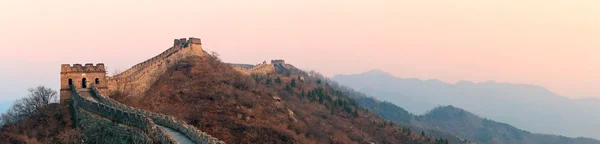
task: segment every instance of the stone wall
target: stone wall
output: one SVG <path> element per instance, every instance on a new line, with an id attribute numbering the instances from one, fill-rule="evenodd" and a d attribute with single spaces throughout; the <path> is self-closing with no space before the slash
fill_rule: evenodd
<path id="1" fill-rule="evenodd" d="M 282 59 L 273 59 L 275 60 L 271 60 L 271 64 L 285 64 L 285 61 Z"/>
<path id="2" fill-rule="evenodd" d="M 158 55 L 152 58 L 141 63 L 137 64 L 129 69 L 119 74 L 109 77 L 109 91 L 125 90 L 130 91 L 132 96 L 138 96 L 147 90 L 148 90 L 151 84 L 172 65 L 181 60 L 190 56 L 202 56 L 206 53 L 202 49 L 200 39 L 192 38 L 188 41 L 184 38 L 180 39 L 175 39 L 173 47 L 170 48 Z"/>
<path id="3" fill-rule="evenodd" d="M 148 89 L 152 83 L 171 66 L 177 62 L 191 56 L 202 56 L 206 53 L 202 49 L 200 39 L 195 38 L 183 39 L 175 39 L 173 47 L 150 59 L 135 65 L 131 68 L 123 72 L 112 77 L 107 77 L 104 64 L 100 63 L 95 66 L 89 63 L 84 66 L 80 64 L 75 64 L 72 66 L 68 64 L 61 65 L 61 101 L 72 100 L 72 107 L 76 110 L 80 110 L 98 115 L 111 121 L 131 127 L 139 129 L 150 136 L 155 143 L 176 143 L 173 138 L 162 129 L 157 127 L 157 124 L 176 130 L 186 135 L 197 143 L 219 144 L 220 143 L 225 143 L 193 127 L 188 125 L 183 121 L 178 120 L 173 117 L 140 109 L 136 109 L 122 104 L 103 95 L 107 95 L 109 90 L 131 91 L 133 95 L 138 95 Z M 76 88 L 82 88 L 85 83 L 87 88 L 91 87 L 92 91 L 92 95 L 100 103 L 83 98 L 78 92 Z M 97 84 L 94 82 L 97 77 L 101 82 Z M 73 123 L 77 124 L 76 117 Z M 86 83 L 82 80 L 86 77 Z M 80 116 L 74 113 L 75 117 Z"/>
<path id="4" fill-rule="evenodd" d="M 140 70 L 141 69 L 160 62 L 163 59 L 170 55 L 171 55 L 181 49 L 181 47 L 176 45 L 164 51 L 158 55 L 154 57 L 143 62 L 139 63 L 135 65 L 129 69 L 113 76 L 111 77 L 114 79 L 124 78 L 129 77 Z"/>
<path id="5" fill-rule="evenodd" d="M 193 126 L 188 125 L 184 121 L 178 120 L 174 117 L 148 111 L 142 109 L 138 109 L 125 105 L 107 97 L 104 97 L 96 88 L 92 88 L 93 93 L 92 96 L 93 96 L 102 103 L 106 104 L 113 107 L 129 112 L 150 117 L 155 123 L 164 126 L 178 131 L 184 134 L 190 138 L 196 143 L 217 144 L 224 144 L 224 142 L 220 141 L 216 138 L 206 133 L 199 130 Z"/>
<path id="6" fill-rule="evenodd" d="M 194 44 L 202 45 L 201 44 L 201 39 L 197 38 L 195 38 L 191 37 L 190 39 L 189 37 L 189 43 Z"/>
<path id="7" fill-rule="evenodd" d="M 273 64 L 266 64 L 266 62 L 262 62 L 264 63 L 260 63 L 251 68 L 245 68 L 238 66 L 233 66 L 233 69 L 241 73 L 246 75 L 255 74 L 265 74 L 276 71 L 275 70 L 275 65 Z"/>
<path id="8" fill-rule="evenodd" d="M 154 141 L 162 143 L 175 143 L 172 137 L 166 134 L 166 132 L 159 128 L 157 128 L 155 123 L 149 118 L 143 115 L 136 113 L 134 113 L 100 103 L 97 103 L 84 98 L 79 95 L 76 89 L 72 85 L 72 99 L 74 103 L 73 106 L 101 116 L 114 122 L 115 122 L 137 128 L 141 130 L 152 137 Z M 100 93 L 94 86 L 94 92 L 99 94 Z"/>
<path id="9" fill-rule="evenodd" d="M 158 55 L 141 63 L 139 63 L 135 65 L 129 69 L 113 76 L 111 77 L 115 79 L 126 77 L 128 77 L 135 73 L 141 69 L 157 63 L 182 49 L 187 48 L 190 46 L 188 45 L 194 44 L 201 45 L 201 40 L 197 38 L 190 37 L 190 41 L 186 41 L 185 37 L 180 39 L 175 39 L 172 47 L 164 51 Z"/>
<path id="10" fill-rule="evenodd" d="M 60 81 L 60 99 L 62 104 L 71 98 L 70 84 L 77 88 L 83 88 L 83 83 L 84 83 L 83 79 L 85 78 L 85 85 L 88 87 L 93 84 L 97 85 L 102 92 L 106 94 L 108 91 L 107 87 L 108 83 L 106 75 L 105 65 L 101 63 L 96 64 L 95 67 L 92 63 L 88 63 L 83 66 L 80 64 L 73 64 L 73 67 L 69 64 L 61 64 Z M 96 79 L 98 79 L 98 83 L 96 83 Z"/>
<path id="11" fill-rule="evenodd" d="M 78 128 L 81 130 L 83 143 L 127 143 L 150 144 L 155 142 L 149 135 L 137 128 L 132 127 L 120 124 L 113 123 L 112 121 L 105 118 L 100 117 L 94 114 L 87 111 L 80 109 L 75 110 Z"/>
<path id="12" fill-rule="evenodd" d="M 73 64 L 73 66 L 72 66 L 69 64 L 62 64 L 61 67 L 61 73 L 81 72 L 106 72 L 105 67 L 103 63 L 99 63 L 95 66 L 91 63 L 86 63 L 84 67 L 80 64 Z"/>

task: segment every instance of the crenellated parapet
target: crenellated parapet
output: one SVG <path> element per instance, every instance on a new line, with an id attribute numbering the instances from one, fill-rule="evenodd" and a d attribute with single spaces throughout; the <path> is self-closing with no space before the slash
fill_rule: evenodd
<path id="1" fill-rule="evenodd" d="M 285 61 L 282 59 L 273 59 L 275 60 L 271 60 L 271 64 L 285 64 Z"/>
<path id="2" fill-rule="evenodd" d="M 234 65 L 232 66 L 234 70 L 246 75 L 255 74 L 266 74 L 271 72 L 275 72 L 280 69 L 285 68 L 285 61 L 281 59 L 275 59 L 270 61 L 272 62 L 269 64 L 266 63 L 266 61 L 264 61 L 261 63 L 257 64 L 250 68 L 246 68 Z"/>
<path id="3" fill-rule="evenodd" d="M 90 72 L 100 72 L 104 73 L 106 72 L 105 67 L 103 63 L 99 63 L 95 65 L 94 65 L 91 63 L 87 63 L 83 66 L 80 64 L 72 64 L 74 65 L 66 64 L 62 64 L 61 67 L 61 74 L 64 73 L 73 73 Z"/>
<path id="4" fill-rule="evenodd" d="M 151 112 L 146 110 L 134 108 L 126 105 L 104 96 L 96 89 L 92 88 L 94 98 L 103 103 L 116 108 L 124 111 L 141 115 L 151 118 L 155 123 L 178 131 L 184 134 L 190 138 L 196 143 L 211 144 L 225 144 L 225 142 L 221 141 L 214 137 L 200 130 L 193 126 L 189 125 L 185 122 L 177 119 L 174 117 L 158 113 Z"/>
<path id="5" fill-rule="evenodd" d="M 170 67 L 174 65 L 178 62 L 189 57 L 195 56 L 202 57 L 207 53 L 203 51 L 201 44 L 201 40 L 197 38 L 183 38 L 179 39 L 175 39 L 172 47 L 164 51 L 156 56 L 141 63 L 139 63 L 128 69 L 120 73 L 108 78 L 109 82 L 108 87 L 109 91 L 121 91 L 125 90 L 129 91 L 131 96 L 140 96 L 151 87 L 151 84 L 155 82 L 161 74 L 163 74 Z"/>
<path id="6" fill-rule="evenodd" d="M 201 39 L 197 38 L 190 37 L 189 40 L 185 38 L 175 39 L 172 47 L 153 57 L 143 62 L 139 63 L 135 65 L 129 69 L 118 74 L 113 76 L 113 78 L 117 78 L 128 77 L 130 76 L 141 69 L 145 68 L 152 65 L 157 65 L 157 63 L 159 63 L 163 62 L 170 57 L 179 53 L 186 53 L 194 55 L 203 55 L 203 51 L 201 45 Z M 187 48 L 191 48 L 188 51 Z"/>
<path id="7" fill-rule="evenodd" d="M 190 37 L 189 39 L 189 43 L 191 44 L 195 44 L 199 45 L 203 44 L 201 42 L 201 39 L 197 38 Z"/>
<path id="8" fill-rule="evenodd" d="M 91 113 L 101 116 L 114 122 L 130 126 L 139 129 L 145 133 L 151 136 L 154 142 L 157 143 L 172 144 L 176 143 L 173 137 L 169 135 L 163 130 L 157 127 L 153 120 L 144 115 L 137 113 L 130 112 L 125 110 L 93 101 L 87 99 L 81 96 L 75 88 L 71 85 L 72 98 L 73 102 L 71 107 L 79 108 Z M 100 94 L 96 89 L 95 93 Z"/>
<path id="9" fill-rule="evenodd" d="M 106 69 L 103 63 L 94 64 L 88 63 L 84 65 L 78 64 L 61 64 L 61 91 L 60 95 L 61 103 L 72 99 L 72 107 L 77 108 L 82 112 L 98 115 L 111 121 L 140 129 L 152 137 L 155 143 L 176 143 L 171 135 L 166 133 L 159 125 L 178 131 L 187 136 L 193 141 L 197 143 L 219 144 L 224 142 L 220 141 L 216 138 L 199 130 L 193 126 L 188 125 L 184 122 L 173 117 L 127 106 L 109 98 L 103 96 L 108 94 L 109 89 L 125 90 L 136 92 L 143 92 L 162 74 L 171 66 L 177 62 L 191 56 L 202 56 L 206 53 L 202 50 L 200 38 L 189 38 L 175 39 L 172 47 L 164 51 L 158 55 L 141 63 L 135 65 L 129 69 L 112 77 L 106 76 Z M 92 99 L 87 99 L 91 96 L 82 97 L 78 92 L 79 90 L 83 91 L 90 90 Z M 132 86 L 126 89 L 119 86 L 125 85 Z"/>
<path id="10" fill-rule="evenodd" d="M 97 86 L 105 95 L 108 91 L 107 84 L 107 79 L 105 66 L 102 62 L 95 65 L 91 63 L 84 64 L 86 65 L 76 64 L 71 65 L 69 64 L 62 64 L 60 74 L 60 103 L 65 102 L 72 97 L 70 90 L 70 86 L 77 88 L 89 88 L 89 86 L 93 84 Z"/>

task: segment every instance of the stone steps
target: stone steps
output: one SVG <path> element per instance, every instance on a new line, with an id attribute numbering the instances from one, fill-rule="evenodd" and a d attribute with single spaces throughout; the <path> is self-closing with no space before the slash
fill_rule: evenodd
<path id="1" fill-rule="evenodd" d="M 182 133 L 167 127 L 159 125 L 156 126 L 164 130 L 173 138 L 180 144 L 194 144 L 193 140 L 188 137 L 184 134 Z"/>
<path id="2" fill-rule="evenodd" d="M 94 102 L 98 103 L 98 101 L 93 97 L 91 91 L 92 93 L 91 89 L 87 88 L 83 88 L 81 89 L 77 89 L 77 92 L 78 90 L 80 96 Z"/>

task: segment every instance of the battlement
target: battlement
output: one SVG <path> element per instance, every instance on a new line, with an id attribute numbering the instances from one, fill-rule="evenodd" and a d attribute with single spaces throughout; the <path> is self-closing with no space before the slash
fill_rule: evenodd
<path id="1" fill-rule="evenodd" d="M 188 38 L 190 39 L 182 38 L 178 39 L 174 39 L 174 43 L 173 47 L 178 48 L 186 48 L 190 46 L 191 45 L 201 45 L 201 39 L 192 37 Z"/>
<path id="2" fill-rule="evenodd" d="M 190 37 L 188 41 L 186 38 L 174 39 L 174 46 L 164 51 L 158 55 L 143 62 L 139 63 L 135 65 L 129 69 L 118 74 L 113 76 L 114 79 L 119 79 L 132 76 L 137 76 L 134 74 L 145 68 L 153 66 L 162 65 L 170 63 L 169 61 L 176 61 L 180 58 L 192 55 L 202 56 L 204 53 L 201 46 L 201 39 L 197 38 Z"/>
<path id="3" fill-rule="evenodd" d="M 210 135 L 200 130 L 193 126 L 188 125 L 185 121 L 178 120 L 174 117 L 141 109 L 134 108 L 121 103 L 112 99 L 108 97 L 103 96 L 96 88 L 92 88 L 93 97 L 101 103 L 105 104 L 109 107 L 113 107 L 117 110 L 142 116 L 150 118 L 154 123 L 176 130 L 189 137 L 193 141 L 197 143 L 218 144 L 225 144 L 225 143 Z"/>
<path id="4" fill-rule="evenodd" d="M 104 63 L 99 63 L 95 65 L 91 63 L 86 63 L 85 65 L 79 64 L 72 64 L 74 65 L 66 64 L 61 64 L 60 79 L 60 97 L 61 103 L 71 99 L 72 95 L 69 91 L 71 85 L 77 88 L 87 88 L 92 84 L 97 86 L 105 92 L 108 92 L 107 85 L 108 83 L 106 77 L 106 71 Z"/>
<path id="5" fill-rule="evenodd" d="M 189 38 L 189 43 L 194 44 L 196 44 L 201 45 L 201 39 L 192 37 Z"/>
<path id="6" fill-rule="evenodd" d="M 80 72 L 106 72 L 105 67 L 106 66 L 102 63 L 99 63 L 94 66 L 92 63 L 87 63 L 83 66 L 80 64 L 73 64 L 72 66 L 69 64 L 62 64 L 61 67 L 61 73 Z"/>
<path id="7" fill-rule="evenodd" d="M 139 113 L 135 113 L 130 111 L 126 111 L 117 107 L 116 107 L 95 101 L 89 100 L 81 96 L 75 88 L 76 87 L 71 86 L 70 91 L 73 96 L 73 103 L 71 103 L 71 108 L 77 108 L 85 110 L 85 112 L 76 114 L 73 116 L 83 116 L 79 114 L 92 113 L 117 123 L 129 126 L 140 130 L 147 134 L 157 143 L 175 143 L 175 140 L 172 136 L 168 135 L 166 131 L 157 127 L 156 123 L 153 122 L 153 120 L 146 116 Z M 96 89 L 95 94 L 100 94 Z M 84 123 L 80 123 L 80 125 Z"/>
<path id="8" fill-rule="evenodd" d="M 273 59 L 275 60 L 271 60 L 271 64 L 285 64 L 285 61 L 282 59 Z"/>

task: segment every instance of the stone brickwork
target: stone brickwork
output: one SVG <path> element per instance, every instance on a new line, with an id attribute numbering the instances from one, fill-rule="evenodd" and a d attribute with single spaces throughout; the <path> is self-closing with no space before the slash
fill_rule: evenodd
<path id="1" fill-rule="evenodd" d="M 189 37 L 189 43 L 194 44 L 202 45 L 201 44 L 201 39 L 197 38 L 195 38 L 191 37 L 190 39 Z"/>
<path id="2" fill-rule="evenodd" d="M 189 125 L 184 122 L 169 116 L 140 109 L 136 109 L 122 104 L 105 96 L 112 90 L 117 90 L 131 92 L 132 95 L 138 95 L 148 89 L 152 83 L 171 66 L 177 62 L 191 56 L 202 56 L 206 54 L 202 49 L 201 44 L 201 40 L 197 38 L 181 39 L 175 39 L 173 46 L 160 54 L 150 59 L 138 64 L 127 70 L 111 77 L 106 76 L 106 70 L 104 64 L 101 63 L 94 65 L 90 63 L 84 65 L 78 64 L 71 65 L 67 64 L 61 65 L 61 81 L 60 98 L 62 102 L 72 101 L 71 108 L 78 110 L 83 110 L 90 113 L 95 114 L 114 122 L 139 129 L 150 136 L 155 143 L 177 143 L 168 133 L 161 128 L 157 128 L 157 124 L 163 126 L 176 130 L 187 136 L 196 143 L 201 144 L 224 144 L 224 142 Z M 88 88 L 92 91 L 91 95 L 95 99 L 89 100 L 78 93 L 78 89 L 86 89 Z M 77 125 L 77 119 L 73 122 Z M 76 118 L 78 114 L 74 114 Z"/>
<path id="3" fill-rule="evenodd" d="M 105 67 L 103 63 L 99 63 L 95 65 L 88 63 L 83 66 L 80 64 L 73 64 L 72 66 L 69 64 L 61 64 L 60 81 L 60 100 L 62 104 L 72 97 L 71 95 L 70 86 L 72 85 L 76 88 L 89 88 L 93 84 L 97 86 L 103 94 L 107 94 L 108 90 L 107 86 L 108 84 Z"/>
<path id="4" fill-rule="evenodd" d="M 126 143 L 149 144 L 154 143 L 154 140 L 148 135 L 144 132 L 137 128 L 121 124 L 116 124 L 110 120 L 99 116 L 90 112 L 77 108 L 79 109 L 74 110 L 76 116 L 77 122 L 77 127 L 81 130 L 83 143 Z"/>
<path id="5" fill-rule="evenodd" d="M 166 132 L 161 129 L 157 128 L 155 123 L 149 118 L 143 115 L 126 111 L 121 109 L 106 105 L 101 103 L 97 103 L 89 100 L 80 96 L 74 86 L 71 86 L 72 98 L 74 104 L 71 106 L 82 109 L 91 113 L 96 114 L 117 123 L 123 124 L 140 129 L 145 133 L 151 136 L 155 142 L 164 143 L 175 143 L 173 138 L 166 134 Z M 94 88 L 96 93 L 101 93 L 95 88 Z"/>
<path id="6" fill-rule="evenodd" d="M 112 91 L 121 90 L 125 90 L 130 91 L 132 95 L 137 96 L 149 89 L 150 85 L 162 74 L 171 66 L 177 62 L 181 60 L 190 56 L 202 56 L 206 54 L 202 49 L 201 40 L 197 38 L 189 38 L 189 40 L 183 38 L 181 39 L 175 39 L 173 46 L 160 54 L 152 58 L 141 63 L 135 65 L 129 69 L 113 76 L 109 78 L 109 90 Z"/>
<path id="7" fill-rule="evenodd" d="M 285 68 L 285 61 L 280 59 L 274 59 L 276 60 L 271 60 L 271 64 L 267 64 L 265 60 L 264 62 L 258 64 L 251 68 L 246 68 L 238 66 L 233 66 L 233 69 L 241 73 L 246 75 L 255 74 L 267 74 L 271 72 L 275 72 L 278 68 L 280 69 Z"/>
<path id="8" fill-rule="evenodd" d="M 271 64 L 285 64 L 285 61 L 281 59 L 273 59 L 275 60 L 271 60 Z"/>
<path id="9" fill-rule="evenodd" d="M 265 74 L 273 71 L 273 65 L 271 64 L 261 63 L 256 65 L 251 68 L 246 68 L 238 66 L 233 66 L 233 69 L 241 73 L 246 75 L 255 74 Z"/>
<path id="10" fill-rule="evenodd" d="M 226 142 L 221 141 L 214 137 L 206 133 L 199 130 L 193 126 L 188 125 L 183 121 L 177 120 L 176 118 L 162 114 L 152 112 L 141 109 L 137 109 L 123 104 L 104 96 L 96 89 L 92 87 L 93 95 L 100 102 L 116 108 L 122 110 L 133 113 L 146 116 L 152 119 L 155 123 L 178 131 L 184 134 L 190 138 L 196 143 L 217 144 L 223 144 Z"/>

